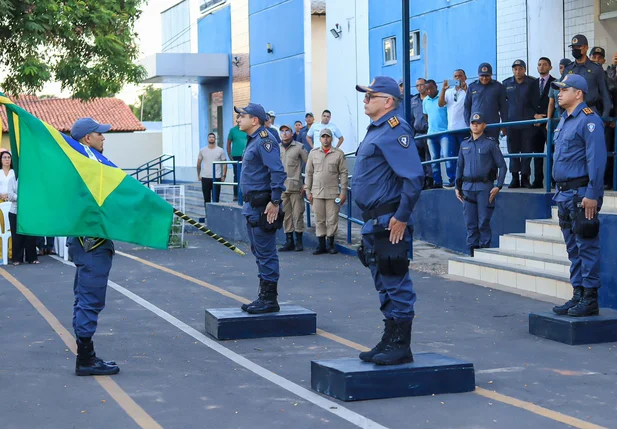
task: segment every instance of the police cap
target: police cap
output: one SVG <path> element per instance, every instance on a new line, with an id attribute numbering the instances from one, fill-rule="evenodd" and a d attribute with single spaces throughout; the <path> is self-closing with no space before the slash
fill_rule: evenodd
<path id="1" fill-rule="evenodd" d="M 393 78 L 386 76 L 376 76 L 373 80 L 369 86 L 356 85 L 356 90 L 360 92 L 367 93 L 365 92 L 374 93 L 384 93 L 390 95 L 395 98 L 399 99 L 401 98 L 399 85 L 397 83 Z"/>
<path id="2" fill-rule="evenodd" d="M 267 115 L 264 108 L 259 104 L 253 103 L 249 103 L 246 107 L 242 108 L 234 107 L 234 111 L 239 114 L 248 114 L 256 117 L 262 121 L 267 121 Z"/>

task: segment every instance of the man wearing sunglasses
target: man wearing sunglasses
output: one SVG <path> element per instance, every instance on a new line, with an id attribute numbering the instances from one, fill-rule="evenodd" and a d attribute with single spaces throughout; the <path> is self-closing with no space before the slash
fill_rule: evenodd
<path id="1" fill-rule="evenodd" d="M 389 365 L 414 361 L 410 346 L 416 296 L 409 273 L 408 262 L 409 244 L 412 238 L 411 213 L 420 195 L 424 181 L 424 173 L 409 124 L 397 114 L 401 100 L 399 88 L 395 80 L 389 77 L 379 76 L 368 86 L 356 86 L 357 91 L 365 93 L 364 106 L 365 113 L 371 120 L 366 136 L 358 148 L 352 183 L 352 194 L 357 205 L 363 212 L 362 244 L 358 251 L 359 260 L 370 269 L 380 300 L 385 326 L 381 341 L 370 351 L 360 353 L 359 359 L 381 365 Z"/>

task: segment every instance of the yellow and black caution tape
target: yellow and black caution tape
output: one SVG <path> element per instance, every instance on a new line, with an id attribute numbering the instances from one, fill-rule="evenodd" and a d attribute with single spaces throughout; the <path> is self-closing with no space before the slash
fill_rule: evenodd
<path id="1" fill-rule="evenodd" d="M 245 253 L 229 242 L 208 229 L 203 225 L 197 222 L 185 214 L 178 210 L 174 208 L 174 214 L 180 218 L 186 221 L 191 225 L 195 227 L 217 241 L 223 245 L 241 256 L 245 256 Z"/>

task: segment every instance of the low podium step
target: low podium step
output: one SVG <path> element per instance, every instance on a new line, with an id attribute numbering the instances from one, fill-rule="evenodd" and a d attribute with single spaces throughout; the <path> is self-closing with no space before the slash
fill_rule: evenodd
<path id="1" fill-rule="evenodd" d="M 247 339 L 250 338 L 295 336 L 316 334 L 316 313 L 302 307 L 293 305 L 282 305 L 280 311 L 276 313 L 258 314 L 253 315 L 243 311 L 239 308 L 226 308 L 206 309 L 205 314 L 205 332 L 218 340 Z"/>
<path id="2" fill-rule="evenodd" d="M 580 317 L 560 316 L 551 312 L 533 313 L 529 314 L 529 333 L 544 338 L 571 345 L 591 344 L 611 342 L 617 342 L 617 310 L 605 308 L 601 308 L 599 316 Z"/>
<path id="3" fill-rule="evenodd" d="M 357 358 L 348 358 L 332 360 L 311 361 L 311 388 L 316 391 L 343 401 L 351 401 L 451 393 L 469 392 L 475 390 L 475 376 L 473 364 L 468 362 L 433 353 L 419 353 L 414 355 L 414 362 L 406 364 L 387 366 L 382 366 L 364 362 Z"/>

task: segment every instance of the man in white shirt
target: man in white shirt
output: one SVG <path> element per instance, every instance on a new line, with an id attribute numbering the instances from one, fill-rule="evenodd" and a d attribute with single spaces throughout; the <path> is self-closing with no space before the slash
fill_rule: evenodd
<path id="1" fill-rule="evenodd" d="M 320 133 L 322 129 L 327 128 L 332 132 L 333 136 L 339 140 L 337 141 L 333 141 L 332 145 L 338 148 L 343 144 L 344 138 L 342 134 L 336 125 L 330 122 L 331 118 L 331 112 L 327 109 L 323 111 L 321 119 L 321 123 L 312 125 L 307 134 L 306 138 L 310 145 L 314 148 L 320 147 Z"/>
<path id="2" fill-rule="evenodd" d="M 454 87 L 450 87 L 448 80 L 444 80 L 443 85 L 438 104 L 441 107 L 445 106 L 447 110 L 448 123 L 447 127 L 448 131 L 468 128 L 464 119 L 464 104 L 467 90 L 466 75 L 462 69 L 457 69 L 454 73 Z M 457 156 L 459 151 L 460 145 L 463 139 L 469 136 L 469 131 L 449 135 L 448 153 L 452 156 Z"/>
<path id="3" fill-rule="evenodd" d="M 276 133 L 275 137 L 277 137 L 278 142 L 281 143 L 280 136 L 280 131 L 279 127 L 275 126 L 275 120 L 276 116 L 275 112 L 271 110 L 267 114 L 269 118 L 266 122 L 266 127 L 267 127 L 272 131 Z"/>
<path id="4" fill-rule="evenodd" d="M 213 177 L 213 161 L 226 161 L 226 155 L 222 148 L 216 145 L 216 135 L 213 133 L 208 133 L 208 145 L 200 150 L 197 162 L 197 172 L 198 178 L 202 183 L 202 189 L 204 200 L 204 204 L 211 202 L 211 198 L 213 186 L 213 182 L 225 181 L 227 170 L 227 164 L 216 164 L 216 177 Z M 221 186 L 216 186 L 216 202 L 220 201 Z"/>

